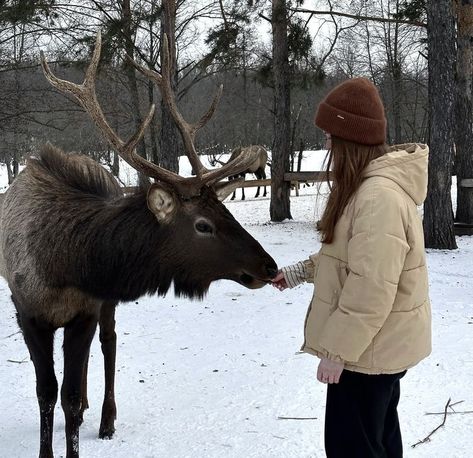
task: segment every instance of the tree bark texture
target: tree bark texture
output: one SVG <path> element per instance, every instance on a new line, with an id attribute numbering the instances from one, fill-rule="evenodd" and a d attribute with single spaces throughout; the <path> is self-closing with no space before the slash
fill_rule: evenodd
<path id="1" fill-rule="evenodd" d="M 163 101 L 161 103 L 161 120 L 159 165 L 178 174 L 179 168 L 179 133 L 171 114 Z M 169 46 L 171 83 L 172 88 L 175 94 L 177 90 L 176 50 L 175 36 L 176 4 L 175 0 L 163 0 L 162 4 L 161 19 L 161 44 L 163 44 L 163 35 L 167 34 Z M 162 53 L 161 51 L 161 66 L 162 64 Z"/>
<path id="2" fill-rule="evenodd" d="M 456 120 L 455 124 L 456 130 L 455 140 L 456 150 L 455 163 L 457 174 L 457 198 L 456 221 L 473 225 L 473 124 L 472 101 L 473 53 L 473 0 L 457 0 L 457 80 L 456 103 Z"/>
<path id="3" fill-rule="evenodd" d="M 386 35 L 386 47 L 388 62 L 388 67 L 390 72 L 391 80 L 393 123 L 393 143 L 398 144 L 402 143 L 402 129 L 401 100 L 403 91 L 402 84 L 402 67 L 401 58 L 399 50 L 400 44 L 400 24 L 396 21 L 391 30 L 391 25 L 387 25 L 390 29 Z M 399 0 L 397 0 L 395 6 L 395 13 L 399 14 Z"/>
<path id="4" fill-rule="evenodd" d="M 133 66 L 125 59 L 124 67 L 130 91 L 134 131 L 139 130 L 142 122 L 142 118 L 140 110 L 140 104 L 138 86 L 136 72 Z M 123 35 L 125 46 L 125 51 L 133 60 L 134 56 L 134 45 L 133 36 L 132 17 L 130 4 L 130 0 L 122 0 L 122 7 L 123 29 Z M 144 136 L 138 144 L 137 151 L 140 155 L 146 158 L 147 157 Z"/>
<path id="5" fill-rule="evenodd" d="M 401 106 L 401 99 L 403 91 L 402 84 L 402 66 L 399 54 L 399 24 L 396 23 L 394 27 L 394 34 L 392 48 L 393 46 L 391 68 L 392 84 L 393 106 L 394 141 L 395 145 L 402 143 L 402 131 L 401 127 L 402 123 Z"/>
<path id="6" fill-rule="evenodd" d="M 452 4 L 451 0 L 427 1 L 429 58 L 428 62 L 429 78 L 429 114 L 430 146 L 428 194 L 424 206 L 424 230 L 426 247 L 441 249 L 456 249 L 451 193 L 454 140 L 454 129 L 455 87 L 454 76 L 455 54 L 455 24 Z"/>
<path id="7" fill-rule="evenodd" d="M 155 110 L 154 115 L 149 127 L 150 139 L 149 145 L 150 145 L 150 159 L 154 164 L 159 164 L 158 130 L 156 120 L 157 114 Z M 155 50 L 156 46 L 155 39 L 155 35 L 153 29 L 156 23 L 155 18 L 155 13 L 160 6 L 156 5 L 152 5 L 152 14 L 149 20 L 148 27 L 149 25 L 149 59 L 152 64 L 154 64 L 156 59 Z M 155 84 L 152 80 L 148 80 L 148 97 L 149 107 L 155 103 L 155 90 L 156 92 Z"/>
<path id="8" fill-rule="evenodd" d="M 274 89 L 274 144 L 272 153 L 270 217 L 272 221 L 281 221 L 285 219 L 292 219 L 290 211 L 290 183 L 284 181 L 284 173 L 289 170 L 290 144 L 291 127 L 290 122 L 290 93 L 288 51 L 288 21 L 286 0 L 272 0 L 273 67 Z"/>

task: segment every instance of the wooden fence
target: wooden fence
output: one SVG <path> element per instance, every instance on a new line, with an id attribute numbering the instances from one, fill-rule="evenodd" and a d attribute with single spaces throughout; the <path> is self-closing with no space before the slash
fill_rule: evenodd
<path id="1" fill-rule="evenodd" d="M 284 175 L 284 180 L 290 182 L 294 185 L 296 196 L 300 195 L 299 194 L 299 187 L 300 183 L 312 183 L 324 181 L 326 180 L 326 172 L 322 171 L 302 171 L 300 172 L 286 172 Z M 246 188 L 262 186 L 271 186 L 271 179 L 262 179 L 260 180 L 246 180 L 241 182 L 239 188 Z"/>
<path id="2" fill-rule="evenodd" d="M 326 179 L 326 172 L 322 171 L 302 171 L 300 172 L 286 172 L 284 175 L 284 180 L 292 183 L 290 184 L 294 184 L 296 192 L 296 196 L 299 195 L 299 183 L 311 183 L 325 181 Z M 259 180 L 245 180 L 240 182 L 239 188 L 248 188 L 262 186 L 271 186 L 271 179 L 261 179 Z M 134 187 L 124 187 L 124 192 L 128 193 L 132 192 L 138 188 Z"/>

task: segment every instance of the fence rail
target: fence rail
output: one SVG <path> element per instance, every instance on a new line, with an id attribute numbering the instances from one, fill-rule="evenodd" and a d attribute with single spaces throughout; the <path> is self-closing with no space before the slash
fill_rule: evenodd
<path id="1" fill-rule="evenodd" d="M 320 182 L 326 180 L 326 172 L 322 171 L 302 171 L 300 172 L 286 172 L 284 175 L 284 180 L 296 185 L 300 183 L 311 182 Z M 271 186 L 271 180 L 269 177 L 268 179 L 248 180 L 241 181 L 239 188 L 248 188 L 262 186 Z M 135 191 L 138 187 L 123 187 L 125 193 L 130 193 Z M 298 195 L 297 190 L 296 186 L 296 195 Z"/>

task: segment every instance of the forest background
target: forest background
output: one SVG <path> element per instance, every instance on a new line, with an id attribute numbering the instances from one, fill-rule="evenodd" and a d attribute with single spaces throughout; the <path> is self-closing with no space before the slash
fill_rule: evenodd
<path id="1" fill-rule="evenodd" d="M 271 1 L 191 0 L 6 0 L 0 2 L 0 162 L 7 164 L 10 182 L 17 176 L 20 163 L 47 141 L 67 150 L 85 153 L 109 165 L 114 174 L 118 175 L 119 157 L 105 142 L 81 108 L 53 89 L 46 80 L 39 65 L 39 50 L 44 51 L 55 73 L 66 79 L 81 82 L 99 29 L 104 41 L 97 85 L 98 97 L 109 122 L 124 138 L 133 133 L 152 103 L 157 103 L 156 117 L 139 148 L 139 154 L 172 170 L 177 170 L 178 158 L 183 152 L 179 135 L 156 87 L 132 68 L 125 58 L 126 54 L 148 67 L 159 71 L 163 33 L 169 36 L 173 73 L 173 83 L 180 110 L 187 119 L 196 120 L 205 112 L 218 86 L 223 83 L 224 92 L 216 113 L 196 139 L 198 152 L 218 156 L 242 145 L 261 144 L 272 152 L 272 190 L 270 214 L 273 221 L 290 218 L 289 188 L 282 178 L 284 171 L 297 168 L 297 160 L 291 160 L 300 151 L 323 148 L 323 133 L 313 126 L 314 109 L 330 88 L 347 78 L 362 76 L 370 78 L 379 88 L 385 105 L 388 122 L 388 143 L 425 142 L 431 146 L 429 194 L 424 210 L 427 247 L 455 248 L 454 224 L 460 222 L 473 225 L 472 76 L 473 1 L 359 0 Z M 458 176 L 458 207 L 453 210 L 450 195 L 452 173 Z"/>

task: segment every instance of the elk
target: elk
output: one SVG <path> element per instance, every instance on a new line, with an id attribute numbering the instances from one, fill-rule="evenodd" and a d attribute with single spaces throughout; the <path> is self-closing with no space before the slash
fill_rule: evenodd
<path id="1" fill-rule="evenodd" d="M 266 179 L 265 166 L 266 168 L 268 157 L 267 151 L 263 146 L 257 145 L 252 145 L 245 147 L 238 147 L 232 150 L 231 155 L 227 163 L 230 163 L 243 153 L 249 152 L 255 156 L 254 162 L 247 167 L 248 168 L 239 173 L 228 177 L 229 180 L 233 180 L 239 178 L 245 179 L 247 173 L 251 173 L 255 175 L 257 179 Z M 245 196 L 244 187 L 242 187 L 242 200 L 245 200 Z M 236 189 L 235 189 L 230 200 L 234 200 L 236 195 Z M 259 196 L 260 190 L 260 186 L 258 186 L 255 198 Z M 263 197 L 267 195 L 266 185 L 264 185 L 264 190 Z"/>
<path id="2" fill-rule="evenodd" d="M 135 67 L 156 83 L 180 131 L 188 156 L 197 176 L 186 178 L 155 165 L 138 155 L 135 149 L 153 115 L 153 105 L 138 131 L 126 142 L 110 127 L 96 98 L 95 81 L 101 46 L 101 38 L 98 32 L 95 48 L 82 85 L 58 79 L 51 71 L 43 55 L 41 60 L 45 76 L 55 88 L 74 97 L 79 102 L 121 157 L 148 179 L 134 195 L 124 195 L 115 178 L 97 163 L 86 156 L 65 153 L 49 144 L 28 161 L 27 165 L 5 194 L 0 218 L 0 273 L 7 280 L 18 318 L 36 373 L 36 389 L 40 414 L 40 458 L 52 458 L 53 415 L 58 393 L 58 385 L 54 371 L 53 342 L 55 330 L 64 327 L 64 373 L 61 391 L 61 402 L 65 417 L 67 458 L 79 458 L 79 427 L 82 422 L 84 409 L 88 407 L 86 392 L 87 364 L 90 347 L 98 322 L 105 369 L 105 391 L 99 437 L 113 437 L 116 412 L 114 385 L 116 342 L 114 314 L 118 302 L 134 300 L 146 294 L 164 295 L 173 286 L 175 295 L 202 299 L 213 280 L 229 279 L 249 288 L 260 288 L 278 273 L 275 262 L 256 240 L 242 228 L 218 198 L 233 190 L 232 183 L 219 183 L 223 178 L 239 173 L 255 160 L 251 152 L 239 156 L 235 161 L 216 169 L 206 169 L 199 160 L 194 145 L 195 134 L 212 116 L 222 91 L 221 87 L 209 109 L 196 124 L 187 123 L 178 111 L 170 83 L 168 39 L 163 39 L 163 66 L 160 74 L 134 63 Z"/>

